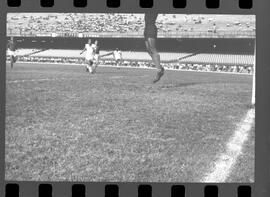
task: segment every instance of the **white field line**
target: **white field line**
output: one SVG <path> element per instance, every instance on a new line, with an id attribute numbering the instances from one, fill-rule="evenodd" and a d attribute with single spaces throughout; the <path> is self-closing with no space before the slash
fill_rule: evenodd
<path id="1" fill-rule="evenodd" d="M 193 70 L 175 69 L 171 69 L 165 68 L 165 70 L 181 71 L 190 72 L 195 72 L 208 73 L 225 74 L 241 75 L 245 75 L 252 76 L 252 74 L 248 73 L 242 73 L 232 72 L 214 71 L 203 71 Z M 47 62 L 49 63 L 43 62 L 25 62 L 19 61 L 15 63 L 33 64 L 42 64 L 59 65 L 73 65 L 84 66 L 87 64 L 70 63 L 53 63 Z M 113 67 L 124 68 L 128 68 L 135 69 L 133 68 L 146 69 L 155 69 L 157 68 L 147 67 L 139 67 L 123 66 L 105 65 L 98 65 L 101 67 Z"/>
<path id="2" fill-rule="evenodd" d="M 255 108 L 254 110 L 253 108 L 248 111 L 246 115 L 238 125 L 232 137 L 229 139 L 225 153 L 221 154 L 218 159 L 214 164 L 215 167 L 213 169 L 210 173 L 206 174 L 206 175 L 201 182 L 206 182 L 210 183 L 217 182 L 225 182 L 226 180 L 229 176 L 236 162 L 238 157 L 242 154 L 242 149 L 244 145 L 244 144 L 248 138 L 250 129 L 251 129 L 254 122 L 255 116 Z"/>
<path id="3" fill-rule="evenodd" d="M 29 79 L 15 80 L 10 80 L 6 82 L 7 84 L 16 83 L 28 82 L 32 82 L 47 81 L 54 81 L 59 80 L 70 79 L 68 78 L 45 78 L 41 79 Z"/>

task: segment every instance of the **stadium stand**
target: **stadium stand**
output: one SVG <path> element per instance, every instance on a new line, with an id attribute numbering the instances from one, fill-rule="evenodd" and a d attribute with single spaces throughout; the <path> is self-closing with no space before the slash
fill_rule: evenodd
<path id="1" fill-rule="evenodd" d="M 93 14 L 71 13 L 36 13 L 30 15 L 26 13 L 9 13 L 7 17 L 7 34 L 11 35 L 14 34 L 24 36 L 38 35 L 47 36 L 57 35 L 58 36 L 78 36 L 79 33 L 81 37 L 95 34 L 101 36 L 107 35 L 128 36 L 142 35 L 144 25 L 143 14 Z M 176 35 L 189 36 L 204 35 L 215 36 L 215 34 L 220 36 L 224 35 L 235 36 L 240 36 L 255 37 L 255 20 L 254 16 L 247 16 L 243 17 L 240 15 L 235 16 L 227 15 L 188 15 L 160 14 L 156 23 L 159 30 L 159 34 L 165 36 Z"/>
<path id="2" fill-rule="evenodd" d="M 36 57 L 56 57 L 75 58 L 82 58 L 84 57 L 83 53 L 81 56 L 80 54 L 81 50 L 70 50 L 54 49 L 50 49 L 48 50 L 42 51 L 34 54 L 31 56 Z M 122 58 L 125 60 L 131 60 L 142 61 L 140 60 L 150 61 L 151 59 L 147 52 L 137 52 L 127 51 L 123 51 L 122 54 Z M 169 61 L 176 60 L 179 58 L 185 57 L 186 56 L 190 54 L 191 53 L 160 53 L 161 59 L 164 61 Z M 101 55 L 102 55 L 107 53 L 111 51 L 100 51 Z M 112 59 L 112 56 L 107 56 L 109 57 L 105 57 L 102 59 Z"/>
<path id="3" fill-rule="evenodd" d="M 244 55 L 226 54 L 210 54 L 202 53 L 200 54 L 196 54 L 196 55 L 181 59 L 181 62 L 186 63 L 190 63 L 197 64 L 195 63 L 212 64 L 217 64 L 236 65 L 253 65 L 254 61 L 254 56 L 252 55 Z"/>
<path id="4" fill-rule="evenodd" d="M 122 55 L 123 59 L 132 60 L 148 60 L 150 61 L 151 59 L 148 53 L 144 52 L 122 52 Z M 184 57 L 190 54 L 191 53 L 170 53 L 160 52 L 160 57 L 162 61 L 171 61 L 176 60 L 180 58 Z"/>
<path id="5" fill-rule="evenodd" d="M 252 55 L 221 54 L 194 53 L 160 53 L 162 61 L 162 65 L 167 69 L 184 70 L 202 71 L 223 72 L 246 73 L 252 73 L 252 69 L 254 61 L 254 56 Z M 30 53 L 36 50 L 34 49 L 20 49 L 19 61 L 28 62 L 60 63 L 84 64 L 84 54 L 80 55 L 81 50 L 71 50 L 51 49 L 43 51 L 37 51 L 29 55 Z M 122 66 L 135 67 L 141 67 L 146 68 L 153 67 L 151 60 L 149 56 L 146 52 L 139 52 L 123 51 L 122 53 L 123 61 Z M 111 55 L 110 57 L 102 58 L 99 65 L 108 65 L 112 66 L 116 63 Z M 110 52 L 108 51 L 101 51 L 101 55 Z M 7 56 L 7 61 L 9 58 Z"/>
<path id="6" fill-rule="evenodd" d="M 159 30 L 159 35 L 164 38 L 159 40 L 163 48 L 160 53 L 162 64 L 168 69 L 196 70 L 197 71 L 216 71 L 250 73 L 253 65 L 253 52 L 252 43 L 255 37 L 255 17 L 251 15 L 244 17 L 240 15 L 189 15 L 159 14 L 156 24 Z M 9 13 L 7 16 L 7 35 L 16 35 L 23 38 L 18 45 L 23 48 L 41 48 L 39 49 L 20 49 L 16 51 L 20 61 L 35 62 L 68 63 L 82 64 L 84 60 L 84 54 L 80 55 L 80 44 L 89 37 L 108 37 L 102 42 L 104 51 L 101 51 L 101 55 L 108 52 L 116 46 L 121 49 L 120 40 L 115 38 L 139 36 L 143 37 L 144 21 L 144 14 L 98 14 L 66 13 L 37 13 L 31 14 L 23 13 Z M 122 48 L 123 66 L 146 67 L 152 67 L 150 57 L 146 52 L 142 52 L 145 48 L 140 47 L 143 42 L 142 38 L 137 39 L 129 38 L 130 45 L 134 48 Z M 112 56 L 102 58 L 101 64 L 106 65 L 113 65 L 114 61 Z M 207 40 L 198 38 L 214 38 L 203 42 L 195 42 L 195 40 Z M 231 41 L 229 47 L 223 47 L 223 43 Z M 177 39 L 168 40 L 170 36 L 175 36 Z M 188 42 L 181 38 L 192 38 L 193 36 L 197 39 L 186 39 Z M 225 38 L 220 43 L 217 38 Z M 86 37 L 80 40 L 74 37 Z M 171 50 L 173 42 L 175 49 Z M 126 43 L 126 40 L 121 40 L 122 43 Z M 75 42 L 79 46 L 73 46 Z M 213 48 L 213 46 L 217 44 L 217 48 Z"/>

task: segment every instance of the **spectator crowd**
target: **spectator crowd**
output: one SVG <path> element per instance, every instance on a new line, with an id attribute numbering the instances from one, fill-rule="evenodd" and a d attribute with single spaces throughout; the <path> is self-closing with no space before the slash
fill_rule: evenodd
<path id="1" fill-rule="evenodd" d="M 144 27 L 144 14 L 96 14 L 72 13 L 33 13 L 29 14 L 25 13 L 10 13 L 7 17 L 7 33 L 11 35 L 14 34 L 24 35 L 77 36 L 94 35 L 92 34 L 100 35 L 104 34 L 111 35 L 142 35 Z M 162 14 L 160 13 L 156 23 L 159 30 L 159 34 L 164 35 L 187 33 L 191 34 L 194 33 L 207 33 L 248 34 L 252 35 L 255 34 L 255 20 L 254 16 L 226 15 L 190 15 Z"/>

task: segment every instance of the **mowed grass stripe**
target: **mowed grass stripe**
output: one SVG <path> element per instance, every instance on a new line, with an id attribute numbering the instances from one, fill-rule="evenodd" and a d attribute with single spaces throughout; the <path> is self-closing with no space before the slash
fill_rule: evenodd
<path id="1" fill-rule="evenodd" d="M 234 123 L 239 122 L 246 110 L 246 104 L 250 102 L 251 86 L 251 76 L 235 76 L 207 73 L 192 73 L 167 71 L 160 83 L 153 85 L 151 81 L 155 74 L 155 70 L 99 68 L 97 75 L 89 76 L 82 67 L 70 66 L 54 66 L 21 64 L 12 71 L 7 70 L 7 79 L 17 80 L 16 76 L 21 79 L 32 78 L 36 75 L 48 78 L 65 77 L 71 80 L 11 84 L 7 84 L 6 102 L 6 180 L 38 180 L 114 181 L 196 181 L 210 166 L 216 155 L 224 151 L 225 144 L 233 132 Z"/>

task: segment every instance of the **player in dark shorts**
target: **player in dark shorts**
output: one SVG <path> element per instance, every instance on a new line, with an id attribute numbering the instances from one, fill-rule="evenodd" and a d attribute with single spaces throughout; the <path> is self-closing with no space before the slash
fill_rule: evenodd
<path id="1" fill-rule="evenodd" d="M 156 68 L 159 69 L 155 78 L 153 81 L 153 83 L 155 83 L 159 81 L 160 79 L 164 74 L 164 69 L 160 64 L 160 56 L 156 48 L 157 32 L 157 28 L 155 24 L 158 14 L 156 13 L 146 13 L 144 18 L 145 20 L 145 24 L 144 35 L 146 47 L 148 52 L 152 59 L 154 63 Z"/>
<path id="2" fill-rule="evenodd" d="M 13 37 L 11 37 L 11 38 L 8 42 L 7 49 L 8 47 L 8 54 L 10 57 L 11 69 L 13 68 L 13 64 L 17 61 L 17 57 L 15 53 L 15 43 Z"/>

